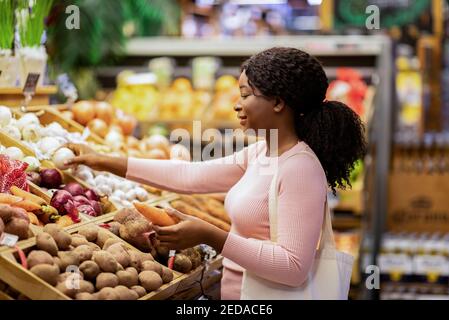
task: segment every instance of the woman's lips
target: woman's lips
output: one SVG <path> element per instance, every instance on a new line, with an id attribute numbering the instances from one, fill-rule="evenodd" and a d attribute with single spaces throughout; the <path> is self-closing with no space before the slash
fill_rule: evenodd
<path id="1" fill-rule="evenodd" d="M 246 124 L 247 118 L 246 116 L 238 116 L 238 117 L 240 120 L 240 124 L 242 125 Z"/>

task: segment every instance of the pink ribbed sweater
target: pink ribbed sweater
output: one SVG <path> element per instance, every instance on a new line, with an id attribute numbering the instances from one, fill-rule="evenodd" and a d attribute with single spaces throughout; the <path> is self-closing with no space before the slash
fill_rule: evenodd
<path id="1" fill-rule="evenodd" d="M 243 269 L 246 269 L 259 276 L 275 282 L 291 286 L 300 286 L 306 278 L 314 256 L 322 225 L 326 192 L 325 174 L 319 162 L 311 156 L 303 153 L 289 157 L 303 150 L 314 153 L 305 143 L 300 142 L 278 157 L 266 157 L 267 147 L 265 141 L 260 141 L 228 157 L 201 162 L 194 162 L 139 159 L 129 158 L 128 165 L 127 178 L 164 189 L 181 193 L 202 193 L 227 192 L 225 207 L 232 221 L 232 229 L 227 238 L 221 254 L 225 257 L 222 284 L 222 299 L 239 299 Z M 277 161 L 279 166 L 278 183 L 278 244 L 273 244 L 261 241 L 270 239 L 268 204 L 268 193 L 273 174 L 266 169 L 269 162 Z"/>

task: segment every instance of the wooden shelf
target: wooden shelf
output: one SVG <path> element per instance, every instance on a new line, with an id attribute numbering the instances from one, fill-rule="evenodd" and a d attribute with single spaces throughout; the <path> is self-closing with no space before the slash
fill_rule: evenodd
<path id="1" fill-rule="evenodd" d="M 0 88 L 0 95 L 22 95 L 22 92 L 23 88 L 21 87 L 7 87 L 5 88 Z M 36 94 L 38 95 L 53 94 L 57 93 L 57 87 L 55 86 L 44 86 L 42 87 L 38 87 L 36 90 Z"/>
<path id="2" fill-rule="evenodd" d="M 353 216 L 349 215 L 347 216 L 336 214 L 335 214 L 332 221 L 332 225 L 334 229 L 351 229 L 360 228 L 361 226 L 361 217 L 357 216 Z"/>
<path id="3" fill-rule="evenodd" d="M 23 88 L 21 87 L 9 87 L 5 88 L 0 88 L 0 101 L 1 105 L 12 107 L 18 107 L 22 105 L 24 101 L 24 96 L 22 92 Z M 50 96 L 57 93 L 57 86 L 44 86 L 42 87 L 38 87 L 28 106 L 45 105 L 49 105 L 50 101 Z"/>

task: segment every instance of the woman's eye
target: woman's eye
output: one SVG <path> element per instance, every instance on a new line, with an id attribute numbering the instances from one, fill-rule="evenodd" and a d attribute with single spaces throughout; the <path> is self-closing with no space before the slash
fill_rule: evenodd
<path id="1" fill-rule="evenodd" d="M 246 98 L 250 95 L 241 95 L 241 98 L 245 99 Z"/>

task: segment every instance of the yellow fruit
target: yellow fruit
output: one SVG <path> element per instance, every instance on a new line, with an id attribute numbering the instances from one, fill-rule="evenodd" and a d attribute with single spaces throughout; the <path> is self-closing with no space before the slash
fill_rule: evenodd
<path id="1" fill-rule="evenodd" d="M 232 88 L 237 86 L 237 79 L 234 77 L 230 75 L 222 75 L 224 76 L 219 77 L 216 82 L 215 85 L 215 90 L 218 91 L 226 91 L 232 89 Z"/>

